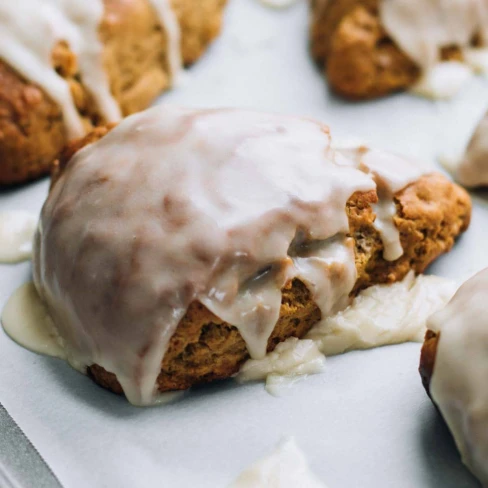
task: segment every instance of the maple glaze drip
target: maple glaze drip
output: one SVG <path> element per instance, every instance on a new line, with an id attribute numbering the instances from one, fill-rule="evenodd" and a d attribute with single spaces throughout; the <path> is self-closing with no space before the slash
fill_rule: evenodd
<path id="1" fill-rule="evenodd" d="M 23 211 L 5 211 L 0 213 L 0 264 L 15 263 L 31 259 L 32 254 L 32 244 L 33 238 L 37 224 L 37 219 L 36 215 Z"/>
<path id="2" fill-rule="evenodd" d="M 17 0 L 0 2 L 0 59 L 5 61 L 25 78 L 41 87 L 61 109 L 69 139 L 84 136 L 85 130 L 72 96 L 69 84 L 52 66 L 52 53 L 58 43 L 65 42 L 76 57 L 80 78 L 95 102 L 97 111 L 105 122 L 115 122 L 120 120 L 121 114 L 118 104 L 111 93 L 108 79 L 103 63 L 103 46 L 99 39 L 99 29 L 104 13 L 104 0 Z M 155 9 L 167 36 L 168 63 L 173 77 L 177 76 L 181 66 L 180 41 L 179 26 L 168 0 L 150 0 Z"/>
<path id="3" fill-rule="evenodd" d="M 353 239 L 348 237 L 347 201 L 353 193 L 374 190 L 378 180 L 387 187 L 406 186 L 412 180 L 412 171 L 401 171 L 410 164 L 394 157 L 393 164 L 400 164 L 393 179 L 382 155 L 361 158 L 361 164 L 331 150 L 328 129 L 311 120 L 234 110 L 190 110 L 161 105 L 125 120 L 99 141 L 81 150 L 73 157 L 49 195 L 42 212 L 35 245 L 34 281 L 66 346 L 70 362 L 87 366 L 95 363 L 116 374 L 130 402 L 149 405 L 154 400 L 156 380 L 168 342 L 191 303 L 198 300 L 217 316 L 238 328 L 253 358 L 263 358 L 268 339 L 279 317 L 282 286 L 297 277 L 307 285 L 324 318 L 347 305 L 356 277 Z"/>
<path id="4" fill-rule="evenodd" d="M 488 71 L 488 2 L 484 0 L 380 0 L 380 16 L 384 27 L 388 34 L 396 43 L 422 70 L 422 75 L 417 84 L 413 87 L 413 91 L 433 98 L 449 98 L 456 94 L 459 89 L 470 77 L 472 72 Z M 454 47 L 460 50 L 465 65 L 455 61 L 441 63 L 441 52 L 443 48 Z"/>
<path id="5" fill-rule="evenodd" d="M 441 49 L 446 47 L 455 46 L 462 49 L 471 47 L 477 35 L 481 44 L 486 46 L 488 39 L 488 2 L 484 0 L 382 0 L 380 4 L 380 14 L 386 30 L 406 54 L 425 70 L 434 66 L 440 59 Z"/>
<path id="6" fill-rule="evenodd" d="M 50 316 L 44 305 L 39 299 L 37 292 L 33 283 L 28 282 L 15 291 L 9 299 L 2 312 L 1 321 L 5 332 L 15 341 L 20 345 L 30 350 L 44 355 L 66 359 L 65 350 L 53 324 Z"/>
<path id="7" fill-rule="evenodd" d="M 181 48 L 181 30 L 178 20 L 169 0 L 149 0 L 157 14 L 160 22 L 165 32 L 167 41 L 167 59 L 170 72 L 172 85 L 177 85 L 180 80 L 183 67 Z"/>
<path id="8" fill-rule="evenodd" d="M 400 238 L 400 234 L 394 223 L 394 219 L 396 215 L 396 207 L 394 195 L 411 183 L 415 181 L 422 175 L 423 171 L 418 164 L 400 156 L 382 151 L 369 148 L 365 146 L 349 146 L 343 147 L 337 147 L 338 161 L 344 164 L 351 164 L 351 160 L 361 170 L 371 175 L 377 185 L 378 203 L 373 206 L 376 216 L 374 223 L 375 228 L 380 234 L 384 248 L 383 253 L 383 258 L 388 261 L 394 261 L 403 255 L 403 250 Z"/>

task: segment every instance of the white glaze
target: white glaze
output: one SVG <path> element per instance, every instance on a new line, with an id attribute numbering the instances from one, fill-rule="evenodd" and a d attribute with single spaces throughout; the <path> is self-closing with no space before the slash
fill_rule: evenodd
<path id="1" fill-rule="evenodd" d="M 39 298 L 33 282 L 30 282 L 23 285 L 11 296 L 3 309 L 1 319 L 4 330 L 12 339 L 20 345 L 34 352 L 63 359 L 67 359 L 61 340 L 57 333 L 51 318 L 45 306 Z"/>
<path id="2" fill-rule="evenodd" d="M 453 164 L 448 168 L 453 174 L 456 180 L 465 186 L 472 187 L 488 186 L 488 114 L 486 114 L 476 129 L 464 155 L 461 159 Z"/>
<path id="3" fill-rule="evenodd" d="M 383 254 L 384 259 L 388 261 L 394 261 L 403 255 L 403 249 L 400 240 L 400 235 L 398 230 L 395 225 L 393 220 L 396 215 L 396 208 L 395 203 L 391 200 L 382 200 L 377 204 L 372 206 L 377 218 L 374 223 L 375 228 L 379 231 L 382 238 L 382 242 L 384 247 Z"/>
<path id="4" fill-rule="evenodd" d="M 11 296 L 4 307 L 1 318 L 3 328 L 7 335 L 19 345 L 36 353 L 69 361 L 62 339 L 58 334 L 50 315 L 38 294 L 33 282 L 28 282 L 17 289 Z M 171 403 L 182 398 L 186 392 L 178 391 L 157 394 L 154 399 L 154 404 L 159 405 Z M 70 364 L 80 372 L 84 374 L 84 369 L 77 363 Z"/>
<path id="5" fill-rule="evenodd" d="M 309 340 L 302 340 L 292 337 L 283 342 L 278 344 L 274 350 L 261 359 L 250 359 L 242 366 L 235 380 L 241 383 L 262 380 L 266 380 L 266 389 L 271 395 L 278 396 L 283 393 L 284 389 L 291 386 L 300 379 L 312 374 L 317 374 L 325 371 L 325 358 L 313 341 Z"/>
<path id="6" fill-rule="evenodd" d="M 417 180 L 425 172 L 418 163 L 393 154 L 378 150 L 370 149 L 365 146 L 350 147 L 345 146 L 335 149 L 338 161 L 343 164 L 348 164 L 352 161 L 364 171 L 371 174 L 377 185 L 378 203 L 372 207 L 376 215 L 374 225 L 380 234 L 384 248 L 383 259 L 390 261 L 394 261 L 403 255 L 403 250 L 400 238 L 400 234 L 394 223 L 394 218 L 396 214 L 396 207 L 394 199 L 394 195 L 411 183 Z"/>
<path id="7" fill-rule="evenodd" d="M 256 462 L 242 473 L 228 488 L 326 488 L 324 484 L 314 475 L 310 469 L 304 454 L 297 446 L 294 438 L 290 438 L 281 442 L 271 454 Z"/>
<path id="8" fill-rule="evenodd" d="M 181 32 L 178 20 L 169 0 L 149 0 L 156 12 L 159 18 L 161 24 L 164 29 L 167 39 L 167 58 L 173 86 L 177 85 L 182 80 L 182 65 L 181 42 Z"/>
<path id="9" fill-rule="evenodd" d="M 359 350 L 412 341 L 422 342 L 425 335 L 427 319 L 435 312 L 444 307 L 453 295 L 457 287 L 453 281 L 441 277 L 420 275 L 416 278 L 411 271 L 402 282 L 386 285 L 376 285 L 362 291 L 345 310 L 327 318 L 314 326 L 304 339 L 290 338 L 278 345 L 274 351 L 267 354 L 265 358 L 256 360 L 250 359 L 242 367 L 235 379 L 239 382 L 265 380 L 267 392 L 275 396 L 280 396 L 297 382 L 309 375 L 321 373 L 325 370 L 325 357 L 353 350 Z"/>
<path id="10" fill-rule="evenodd" d="M 0 57 L 27 79 L 39 85 L 61 107 L 69 138 L 81 137 L 84 133 L 83 125 L 73 101 L 68 83 L 53 70 L 51 59 L 53 49 L 58 42 L 65 41 L 76 56 L 83 81 L 97 104 L 98 109 L 106 121 L 111 122 L 120 120 L 120 111 L 110 92 L 107 78 L 103 67 L 102 46 L 98 38 L 98 28 L 103 15 L 103 4 L 101 0 L 86 0 L 78 3 L 68 0 L 17 0 L 13 2 L 0 2 Z"/>
<path id="11" fill-rule="evenodd" d="M 66 42 L 76 57 L 81 78 L 85 87 L 93 98 L 98 112 L 106 122 L 118 122 L 121 117 L 120 109 L 111 92 L 103 61 L 103 46 L 99 39 L 99 28 L 104 12 L 104 0 L 16 0 L 0 2 L 0 57 L 23 76 L 38 85 L 58 104 L 62 111 L 68 137 L 75 138 L 83 136 L 85 131 L 83 124 L 74 102 L 68 82 L 55 72 L 52 66 L 52 55 L 54 47 L 60 42 Z M 169 0 L 151 0 L 160 17 L 162 25 L 168 36 L 168 53 L 169 65 L 175 77 L 181 65 L 179 27 L 169 4 Z"/>
<path id="12" fill-rule="evenodd" d="M 363 149 L 360 161 L 343 156 L 336 162 L 336 153 L 330 149 L 328 131 L 317 123 L 303 119 L 233 110 L 189 110 L 160 106 L 125 120 L 105 137 L 76 154 L 48 198 L 42 212 L 34 261 L 34 278 L 40 294 L 46 302 L 61 336 L 68 346 L 70 361 L 87 366 L 95 363 L 116 374 L 130 402 L 149 405 L 154 399 L 155 384 L 166 345 L 191 302 L 197 300 L 222 319 L 238 328 L 253 359 L 265 357 L 267 341 L 279 317 L 282 286 L 296 276 L 308 286 L 324 317 L 345 307 L 356 278 L 353 241 L 345 236 L 349 228 L 344 206 L 353 192 L 374 190 L 377 181 L 392 190 L 409 184 L 413 171 L 405 161 Z"/>
<path id="13" fill-rule="evenodd" d="M 383 258 L 388 261 L 393 261 L 401 257 L 403 253 L 399 232 L 395 225 L 394 220 L 396 213 L 396 205 L 394 199 L 394 195 L 411 183 L 417 180 L 424 172 L 416 162 L 377 150 L 369 150 L 362 157 L 360 164 L 364 165 L 373 175 L 376 182 L 379 201 L 373 208 L 376 214 L 374 225 L 379 232 L 384 247 Z"/>
<path id="14" fill-rule="evenodd" d="M 473 75 L 472 70 L 467 64 L 455 61 L 441 62 L 437 64 L 429 70 L 423 73 L 421 77 L 411 89 L 412 92 L 425 97 L 440 100 L 453 98 Z"/>
<path id="15" fill-rule="evenodd" d="M 27 212 L 21 211 L 6 211 L 0 213 L 0 263 L 16 263 L 30 259 L 32 254 L 32 249 L 33 239 L 37 224 L 37 217 Z"/>
<path id="16" fill-rule="evenodd" d="M 327 318 L 315 327 L 307 334 L 306 338 L 315 341 L 321 352 L 327 356 L 339 354 L 350 350 L 365 349 L 391 344 L 413 341 L 421 342 L 425 336 L 427 318 L 433 313 L 441 309 L 453 295 L 457 287 L 451 280 L 435 276 L 421 275 L 415 278 L 412 271 L 402 282 L 386 285 L 375 285 L 361 292 L 347 309 Z"/>
<path id="17" fill-rule="evenodd" d="M 461 70 L 459 67 L 438 65 L 442 47 L 456 46 L 463 51 L 471 48 L 474 37 L 478 35 L 483 48 L 487 46 L 488 38 L 488 2 L 484 0 L 382 0 L 380 4 L 380 14 L 383 26 L 396 43 L 423 71 L 422 78 L 414 89 L 418 93 L 431 97 L 442 98 L 453 96 L 470 75 L 470 69 Z M 469 52 L 465 60 L 474 70 L 478 71 L 480 58 L 474 59 Z"/>
<path id="18" fill-rule="evenodd" d="M 464 462 L 480 480 L 484 486 L 488 486 L 488 390 L 486 386 L 488 375 L 488 321 L 486 311 L 486 305 L 488 297 L 488 270 L 486 269 L 464 283 L 449 304 L 429 319 L 428 328 L 440 334 L 432 378 L 430 384 L 430 392 L 452 433 Z"/>

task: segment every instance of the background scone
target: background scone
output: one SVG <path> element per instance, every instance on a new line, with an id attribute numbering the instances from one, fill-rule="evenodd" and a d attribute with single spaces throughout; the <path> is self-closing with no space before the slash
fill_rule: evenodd
<path id="1" fill-rule="evenodd" d="M 469 188 L 485 187 L 488 186 L 488 114 L 485 114 L 474 132 L 463 157 L 458 161 L 446 162 L 446 168 L 453 173 L 454 178 L 461 184 Z"/>
<path id="2" fill-rule="evenodd" d="M 52 188 L 41 215 L 34 256 L 34 281 L 67 347 L 70 361 L 108 389 L 125 393 L 132 403 L 145 404 L 155 401 L 155 392 L 178 390 L 233 375 L 249 356 L 259 358 L 289 336 L 301 337 L 320 319 L 347 305 L 350 296 L 372 284 L 400 281 L 411 269 L 421 273 L 432 260 L 452 247 L 455 237 L 469 225 L 471 205 L 468 193 L 439 174 L 424 175 L 416 165 L 396 156 L 364 148 L 341 152 L 332 149 L 327 128 L 310 120 L 233 110 L 190 110 L 160 106 L 129 118 L 111 130 L 101 128 L 67 149 L 55 171 Z"/>
<path id="3" fill-rule="evenodd" d="M 188 65 L 197 60 L 220 30 L 225 0 L 103 0 L 87 2 L 63 2 L 63 6 L 48 9 L 59 2 L 32 0 L 7 1 L 0 8 L 3 20 L 0 24 L 1 37 L 0 50 L 0 185 L 18 183 L 36 178 L 48 172 L 52 161 L 68 140 L 81 136 L 92 127 L 108 122 L 118 121 L 121 117 L 146 108 L 164 90 L 170 87 L 173 78 L 178 75 L 180 64 Z M 59 33 L 50 37 L 44 30 Z M 33 52 L 37 57 L 31 58 Z"/>
<path id="4" fill-rule="evenodd" d="M 427 332 L 421 354 L 420 372 L 424 386 L 449 427 L 464 462 L 482 482 L 484 487 L 488 485 L 488 391 L 486 387 L 486 380 L 488 373 L 488 322 L 486 316 L 486 302 L 488 294 L 488 269 L 485 269 L 464 283 L 447 306 L 429 319 Z"/>
<path id="5" fill-rule="evenodd" d="M 468 0 L 461 2 L 422 0 L 412 0 L 408 2 L 401 0 L 311 0 L 312 15 L 311 36 L 311 49 L 316 60 L 324 66 L 328 81 L 332 89 L 345 97 L 353 99 L 370 99 L 411 87 L 441 60 L 463 60 L 470 64 L 474 70 L 480 70 L 475 47 L 482 46 L 486 47 L 488 23 L 488 4 L 479 0 Z M 452 84 L 454 75 L 451 71 L 446 82 Z M 424 91 L 429 91 L 429 87 L 423 87 Z"/>

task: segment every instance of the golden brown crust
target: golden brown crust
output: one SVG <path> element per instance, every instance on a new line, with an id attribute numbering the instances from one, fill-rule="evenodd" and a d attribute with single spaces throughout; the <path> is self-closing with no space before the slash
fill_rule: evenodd
<path id="1" fill-rule="evenodd" d="M 105 14 L 100 29 L 100 36 L 104 46 L 104 60 L 112 92 L 121 107 L 123 114 L 127 115 L 146 108 L 161 92 L 169 87 L 170 78 L 166 58 L 166 38 L 148 0 L 105 0 Z M 49 172 L 51 163 L 66 143 L 66 139 L 62 115 L 58 106 L 37 86 L 25 80 L 0 59 L 0 185 L 19 183 L 34 179 Z M 182 55 L 185 65 L 189 65 L 199 58 L 213 38 L 219 33 L 225 0 L 171 0 L 181 26 L 182 44 Z M 52 54 L 54 68 L 69 82 L 76 106 L 88 129 L 102 122 L 95 112 L 93 103 L 79 79 L 75 57 L 64 43 L 59 43 Z"/>
<path id="2" fill-rule="evenodd" d="M 471 200 L 466 191 L 436 172 L 424 176 L 397 194 L 395 200 L 397 211 L 394 221 L 400 233 L 404 255 L 394 262 L 385 261 L 382 257 L 383 247 L 378 234 L 372 226 L 375 214 L 369 208 L 369 216 L 364 213 L 352 219 L 350 205 L 348 209 L 351 232 L 357 243 L 366 242 L 356 250 L 356 261 L 360 260 L 358 281 L 355 290 L 362 289 L 375 283 L 390 283 L 400 280 L 412 269 L 419 273 L 424 271 L 430 263 L 440 255 L 451 249 L 457 236 L 469 227 L 471 212 Z M 370 247 L 369 252 L 363 252 L 363 246 Z"/>
<path id="3" fill-rule="evenodd" d="M 430 383 L 433 373 L 437 350 L 438 343 L 440 336 L 438 333 L 428 330 L 426 333 L 421 352 L 419 371 L 422 381 L 422 383 L 426 391 L 430 395 Z"/>
<path id="4" fill-rule="evenodd" d="M 411 87 L 419 77 L 420 71 L 417 65 L 404 54 L 387 34 L 382 26 L 378 10 L 379 0 L 312 0 L 311 49 L 315 58 L 325 69 L 329 84 L 334 91 L 348 99 L 371 99 Z M 460 59 L 461 55 L 459 49 L 449 48 L 442 53 L 443 59 Z"/>
<path id="5" fill-rule="evenodd" d="M 24 83 L 19 78 L 9 67 L 0 61 L 0 184 L 14 183 L 36 178 L 48 170 L 50 160 L 63 145 L 65 141 L 64 130 L 60 111 L 36 86 Z"/>
<path id="6" fill-rule="evenodd" d="M 424 176 L 397 194 L 395 200 L 397 208 L 395 223 L 400 232 L 404 255 L 394 262 L 385 261 L 382 256 L 383 246 L 379 235 L 373 225 L 375 217 L 371 205 L 377 202 L 377 192 L 355 193 L 349 200 L 346 208 L 350 227 L 350 236 L 355 240 L 355 255 L 358 278 L 352 295 L 373 284 L 400 281 L 411 269 L 420 274 L 439 255 L 450 250 L 456 237 L 468 228 L 472 208 L 470 198 L 464 189 L 446 179 L 442 174 L 433 174 Z M 199 384 L 230 377 L 238 371 L 241 364 L 249 357 L 244 341 L 236 328 L 222 321 L 199 303 L 192 303 L 170 341 L 158 379 L 159 391 L 184 389 Z M 305 285 L 297 279 L 284 286 L 280 318 L 268 343 L 268 350 L 273 350 L 276 344 L 291 336 L 303 337 L 320 318 L 321 314 Z M 74 142 L 64 151 L 53 175 L 53 184 L 76 151 L 88 144 L 95 142 L 111 129 L 99 128 L 80 141 Z M 89 368 L 89 375 L 99 384 L 115 392 L 122 392 L 116 377 L 99 366 L 94 365 Z"/>

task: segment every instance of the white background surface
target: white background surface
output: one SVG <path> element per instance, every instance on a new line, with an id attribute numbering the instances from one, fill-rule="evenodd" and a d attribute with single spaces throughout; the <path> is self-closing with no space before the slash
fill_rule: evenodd
<path id="1" fill-rule="evenodd" d="M 239 386 L 230 381 L 195 391 L 176 404 L 147 409 L 132 408 L 124 399 L 105 391 L 58 360 L 38 356 L 15 345 L 0 330 L 0 399 L 66 487 L 225 487 L 247 465 L 272 450 L 283 436 L 294 435 L 318 476 L 331 488 L 428 488 L 432 487 L 458 488 L 479 486 L 462 466 L 450 436 L 422 388 L 417 370 L 420 344 L 410 344 L 348 354 L 328 360 L 328 371 L 299 383 L 286 397 L 274 398 L 266 393 L 262 384 Z M 163 101 L 192 106 L 235 106 L 310 116 L 330 124 L 335 137 L 363 136 L 376 145 L 414 156 L 432 165 L 436 155 L 460 149 L 488 104 L 488 81 L 476 79 L 452 102 L 432 102 L 404 94 L 374 102 L 355 104 L 345 103 L 328 94 L 321 76 L 307 53 L 308 12 L 304 2 L 284 12 L 268 10 L 253 0 L 230 0 L 223 34 L 201 62 L 192 69 L 185 86 L 163 97 Z M 451 254 L 440 259 L 430 271 L 462 280 L 487 265 L 488 206 L 482 194 L 476 195 L 472 226 Z M 39 210 L 47 191 L 47 181 L 0 194 L 0 210 L 13 209 Z M 0 303 L 2 307 L 11 292 L 30 277 L 30 264 L 0 267 Z"/>

